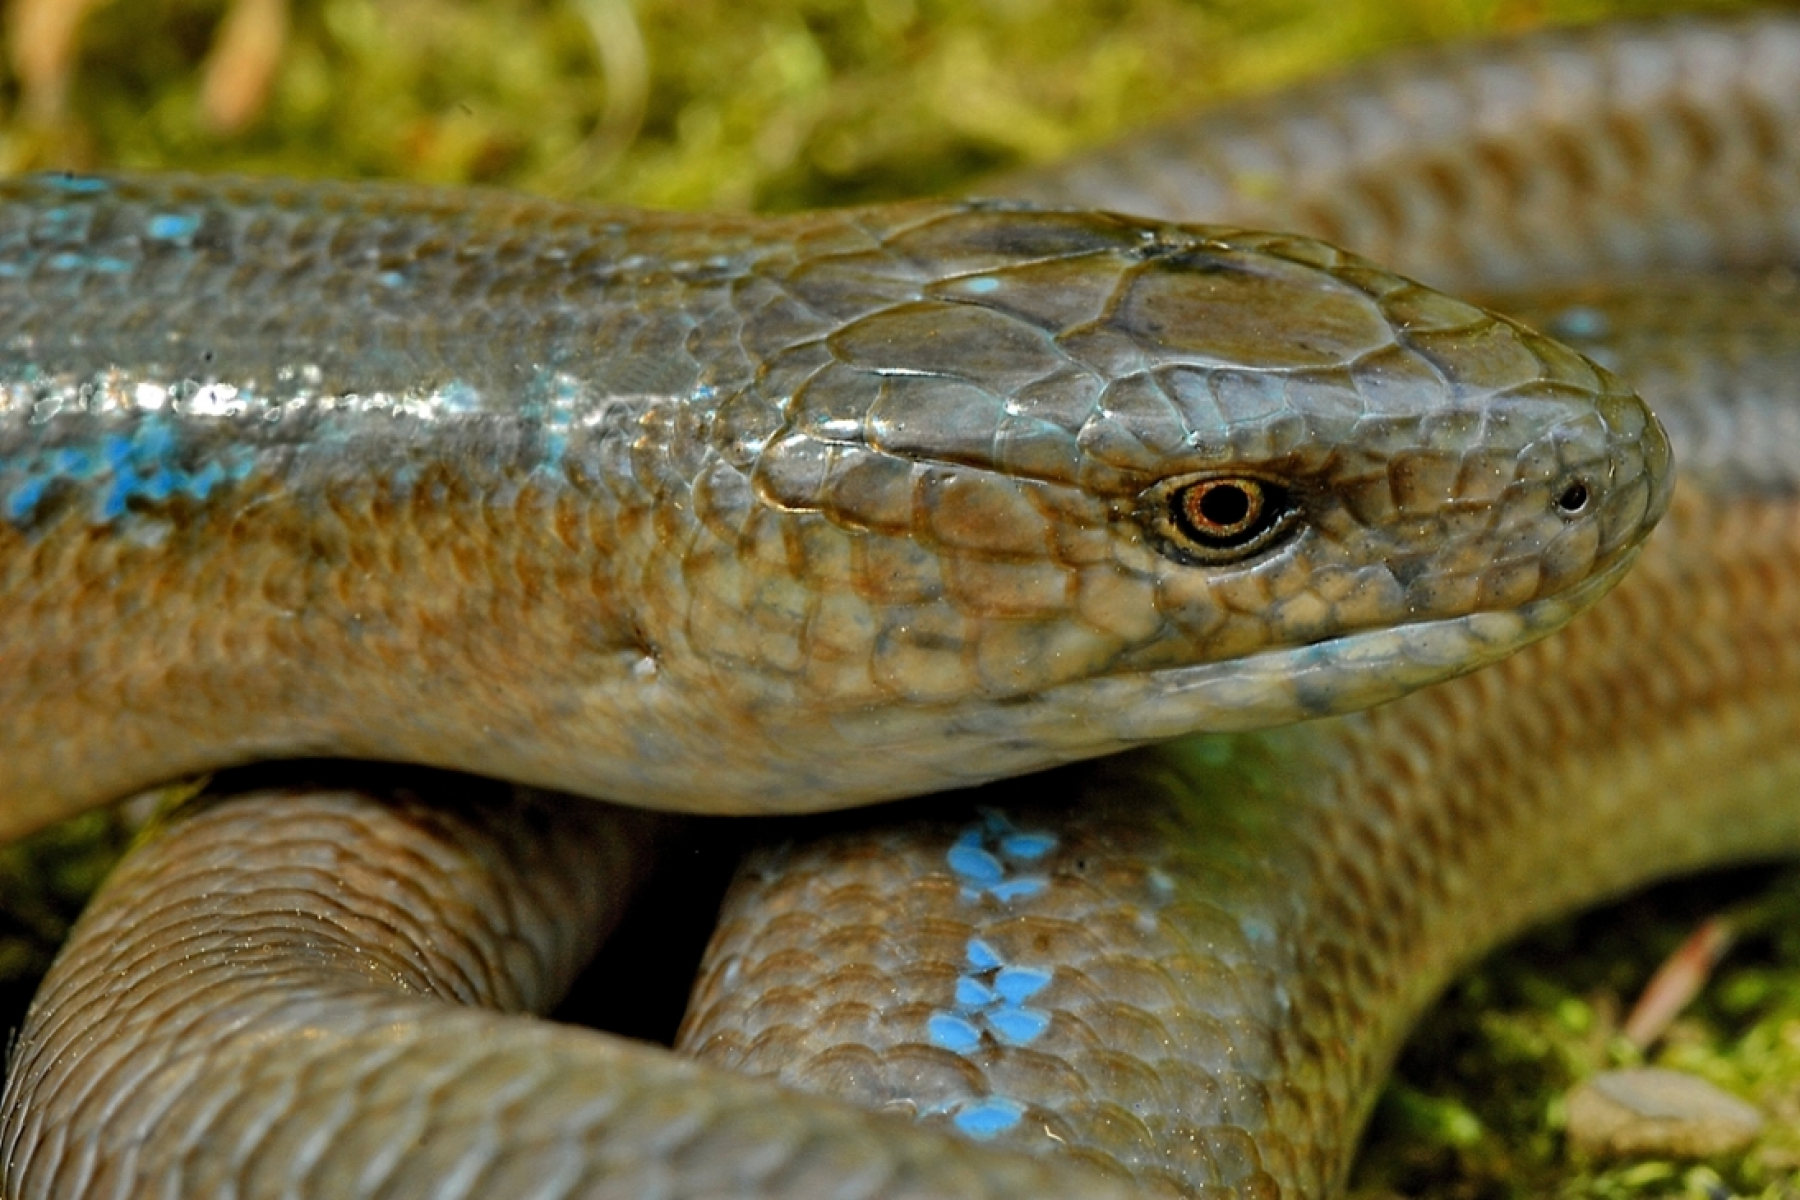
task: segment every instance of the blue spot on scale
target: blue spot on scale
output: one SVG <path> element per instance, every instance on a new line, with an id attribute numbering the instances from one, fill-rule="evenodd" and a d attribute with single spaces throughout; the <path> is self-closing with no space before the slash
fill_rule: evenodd
<path id="1" fill-rule="evenodd" d="M 41 476 L 32 476 L 19 483 L 7 497 L 5 509 L 7 518 L 16 523 L 28 518 L 40 502 L 48 486 L 49 478 Z"/>
<path id="2" fill-rule="evenodd" d="M 192 237 L 198 230 L 201 219 L 195 215 L 179 213 L 160 213 L 151 217 L 146 225 L 146 234 L 153 239 L 168 241 L 184 241 Z"/>
<path id="3" fill-rule="evenodd" d="M 1038 1009 L 1002 1007 L 986 1015 L 987 1025 L 1004 1041 L 1013 1045 L 1025 1045 L 1041 1035 L 1050 1023 L 1050 1015 Z"/>
<path id="4" fill-rule="evenodd" d="M 66 172 L 61 172 L 42 175 L 38 177 L 43 185 L 54 190 L 76 194 L 90 194 L 106 191 L 110 185 L 103 179 Z"/>
<path id="5" fill-rule="evenodd" d="M 971 938 L 967 945 L 965 952 L 966 961 L 978 970 L 990 970 L 1003 966 L 1003 961 L 990 946 L 979 938 Z"/>
<path id="6" fill-rule="evenodd" d="M 481 407 L 481 394 L 470 384 L 462 380 L 452 380 L 439 390 L 438 397 L 441 404 L 448 412 L 473 412 Z"/>
<path id="7" fill-rule="evenodd" d="M 129 499 L 134 493 L 134 481 L 127 477 L 121 477 L 103 494 L 96 507 L 97 515 L 102 523 L 109 522 L 124 514 Z"/>
<path id="8" fill-rule="evenodd" d="M 990 836 L 998 837 L 1018 829 L 1003 810 L 990 806 L 982 806 L 978 808 L 981 819 L 981 827 Z"/>
<path id="9" fill-rule="evenodd" d="M 91 519 L 101 524 L 124 517 L 133 499 L 162 502 L 180 494 L 204 501 L 225 482 L 246 478 L 256 467 L 256 451 L 244 445 L 224 448 L 190 471 L 179 464 L 177 435 L 166 422 L 153 418 L 138 422 L 129 432 L 111 431 L 89 442 L 44 449 L 16 467 L 12 490 L 6 494 L 0 512 L 15 524 L 30 518 L 53 483 L 66 482 L 90 489 Z"/>
<path id="10" fill-rule="evenodd" d="M 1039 992 L 1052 981 L 1052 972 L 1033 967 L 1007 966 L 998 971 L 993 983 L 993 989 L 1006 1003 L 1017 1004 Z"/>
<path id="11" fill-rule="evenodd" d="M 966 880 L 977 883 L 990 884 L 1000 881 L 1004 875 L 1004 867 L 998 859 L 979 844 L 979 835 L 964 834 L 947 852 L 946 860 L 952 871 Z"/>
<path id="12" fill-rule="evenodd" d="M 1058 839 L 1052 834 L 1040 832 L 1018 832 L 1009 834 L 1001 840 L 1000 851 L 1007 858 L 1024 861 L 1035 861 L 1042 858 L 1055 848 Z"/>
<path id="13" fill-rule="evenodd" d="M 1041 877 L 1026 877 L 993 884 L 988 889 L 989 894 L 1003 902 L 1009 902 L 1034 896 L 1044 891 L 1048 884 Z"/>
<path id="14" fill-rule="evenodd" d="M 217 461 L 207 463 L 201 470 L 192 474 L 185 490 L 198 499 L 205 500 L 211 492 L 225 478 L 225 472 Z"/>
<path id="15" fill-rule="evenodd" d="M 89 450 L 65 447 L 54 450 L 50 456 L 49 469 L 52 473 L 71 476 L 84 477 L 92 474 L 95 470 L 96 460 Z"/>
<path id="16" fill-rule="evenodd" d="M 961 286 L 964 292 L 975 295 L 983 295 L 990 294 L 999 289 L 1001 285 L 1000 280 L 992 277 L 973 277 L 963 280 Z"/>
<path id="17" fill-rule="evenodd" d="M 927 1020 L 927 1034 L 932 1044 L 957 1054 L 970 1054 L 980 1046 L 980 1031 L 970 1022 L 953 1014 L 945 1013 L 934 1013 Z"/>
<path id="18" fill-rule="evenodd" d="M 996 1096 L 985 1098 L 960 1110 L 952 1119 L 952 1123 L 966 1135 L 979 1140 L 991 1138 L 1017 1125 L 1024 1114 L 1024 1106 L 1015 1101 Z"/>
<path id="19" fill-rule="evenodd" d="M 139 493 L 152 501 L 158 502 L 166 500 L 175 491 L 176 481 L 174 473 L 164 466 L 144 477 L 139 484 Z"/>
<path id="20" fill-rule="evenodd" d="M 140 463 L 147 459 L 156 459 L 173 453 L 176 447 L 176 437 L 173 429 L 167 422 L 151 421 L 139 426 L 130 441 L 130 458 Z"/>
<path id="21" fill-rule="evenodd" d="M 955 1000 L 958 1005 L 969 1008 L 980 1008 L 994 1003 L 997 998 L 993 990 L 977 979 L 967 976 L 962 976 L 957 979 L 955 990 Z"/>

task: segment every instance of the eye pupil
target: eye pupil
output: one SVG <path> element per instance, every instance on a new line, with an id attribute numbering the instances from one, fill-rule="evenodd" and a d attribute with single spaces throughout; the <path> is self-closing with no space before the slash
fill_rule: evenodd
<path id="1" fill-rule="evenodd" d="M 1235 527 L 1251 515 L 1252 499 L 1245 487 L 1228 483 L 1221 483 L 1205 489 L 1197 489 L 1191 503 L 1202 523 L 1224 528 Z"/>
<path id="2" fill-rule="evenodd" d="M 1555 502 L 1564 513 L 1571 514 L 1580 513 L 1586 506 L 1589 499 L 1589 490 L 1584 482 L 1577 480 L 1568 485 Z"/>

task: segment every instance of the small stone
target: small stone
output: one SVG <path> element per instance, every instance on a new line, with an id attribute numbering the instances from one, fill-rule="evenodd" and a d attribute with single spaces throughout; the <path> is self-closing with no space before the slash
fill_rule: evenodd
<path id="1" fill-rule="evenodd" d="M 1760 1132 L 1766 1120 L 1755 1107 L 1696 1076 L 1667 1069 L 1643 1068 L 1601 1072 L 1571 1091 L 1567 1101 L 1567 1135 L 1573 1148 L 1597 1157 L 1709 1158 L 1741 1152 Z"/>

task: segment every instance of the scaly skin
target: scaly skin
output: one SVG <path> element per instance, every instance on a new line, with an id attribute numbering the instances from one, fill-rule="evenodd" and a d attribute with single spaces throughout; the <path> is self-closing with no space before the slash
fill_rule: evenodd
<path id="1" fill-rule="evenodd" d="M 1781 426 L 1795 315 L 1775 256 L 1772 270 L 1710 276 L 1673 330 L 1632 324 L 1683 310 L 1643 278 L 1543 298 L 1542 315 L 1629 369 L 1637 353 L 1680 388 L 1661 397 L 1698 468 L 1636 575 L 1581 624 L 1498 667 L 1369 713 L 1234 739 L 1210 738 L 990 790 L 981 809 L 898 830 L 852 831 L 762 854 L 741 881 L 685 1037 L 704 1054 L 888 1111 L 872 1117 L 577 1032 L 448 1008 L 445 999 L 511 1009 L 550 992 L 603 909 L 583 858 L 617 853 L 593 814 L 536 800 L 460 816 L 343 794 L 249 796 L 198 812 L 132 860 L 90 915 L 35 1011 L 9 1088 L 5 1134 L 8 1186 L 21 1194 L 89 1194 L 110 1184 L 183 1195 L 229 1183 L 238 1194 L 447 1194 L 895 1195 L 1326 1194 L 1339 1187 L 1355 1133 L 1403 1027 L 1458 963 L 1522 923 L 1670 870 L 1800 847 L 1800 815 L 1787 800 L 1799 774 L 1800 678 L 1790 580 L 1800 564 L 1789 456 L 1749 435 Z M 1796 44 L 1800 31 L 1778 19 L 1753 30 L 1663 29 L 1663 48 Z M 1528 44 L 1473 60 L 1530 65 L 1544 49 Z M 1779 141 L 1764 164 L 1777 191 L 1794 159 Z"/>
<path id="2" fill-rule="evenodd" d="M 1522 927 L 1679 870 L 1799 852 L 1800 599 L 1779 583 L 1800 565 L 1800 503 L 1680 491 L 1669 524 L 1681 539 L 1657 539 L 1617 594 L 1562 633 L 1490 669 L 1359 716 L 1234 738 L 1200 738 L 987 792 L 949 816 L 782 846 L 751 861 L 734 885 L 678 1047 L 720 1066 L 982 1136 L 991 1144 L 1121 1168 L 1150 1194 L 1319 1197 L 1340 1193 L 1358 1133 L 1411 1021 L 1461 967 Z M 1030 860 L 1004 852 L 1021 835 L 1050 847 Z M 1026 995 L 1006 1002 L 1001 971 Z"/>
<path id="3" fill-rule="evenodd" d="M 1667 442 L 1639 399 L 1557 344 L 1310 240 L 982 205 L 924 204 L 757 221 L 590 210 L 528 199 L 362 186 L 43 176 L 0 186 L 0 631 L 0 832 L 16 832 L 176 775 L 264 757 L 330 754 L 434 763 L 661 808 L 792 812 L 905 795 L 1024 771 L 1201 728 L 1240 728 L 1347 710 L 1477 666 L 1555 628 L 1612 584 L 1667 503 Z M 1209 475 L 1272 481 L 1292 496 L 1292 535 L 1241 561 L 1199 563 L 1161 531 L 1180 481 Z"/>
<path id="4" fill-rule="evenodd" d="M 1341 1190 L 1356 1136 L 1406 1027 L 1458 968 L 1524 925 L 1684 869 L 1799 850 L 1800 599 L 1787 584 L 1800 560 L 1800 299 L 1792 272 L 1800 251 L 1800 20 L 1771 18 L 1590 30 L 1376 65 L 1343 80 L 1227 110 L 1018 186 L 1056 198 L 1122 204 L 1131 196 L 1220 202 L 1235 220 L 1296 220 L 1406 261 L 1414 271 L 1488 289 L 1496 306 L 1569 339 L 1637 384 L 1671 430 L 1682 472 L 1671 520 L 1619 594 L 1559 636 L 1479 675 L 1346 720 L 1147 753 L 1081 777 L 1070 812 L 1004 808 L 1013 823 L 1054 847 L 1030 861 L 1005 856 L 1007 828 L 979 815 L 783 848 L 745 870 L 728 905 L 680 1044 L 717 1064 L 983 1133 L 998 1144 L 1114 1164 L 1179 1193 L 1327 1196 Z M 1026 1000 L 957 999 L 963 979 L 992 989 L 998 962 L 1025 971 Z M 1542 154 L 1542 145 L 1590 128 L 1574 155 Z"/>
<path id="5" fill-rule="evenodd" d="M 1792 133 L 1800 114 L 1800 49 L 1791 15 L 1777 12 L 1731 19 L 1598 24 L 1478 46 L 1451 46 L 1379 59 L 1343 75 L 1236 103 L 1129 138 L 1095 153 L 1015 177 L 998 190 L 1052 202 L 1309 232 L 1436 286 L 1481 296 L 1673 269 L 1706 271 L 1792 261 L 1800 249 L 1800 152 Z"/>

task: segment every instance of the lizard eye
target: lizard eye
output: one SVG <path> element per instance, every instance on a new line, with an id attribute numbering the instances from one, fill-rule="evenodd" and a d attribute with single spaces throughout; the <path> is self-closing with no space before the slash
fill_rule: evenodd
<path id="1" fill-rule="evenodd" d="M 1182 477 L 1164 481 L 1145 491 L 1140 509 L 1168 556 L 1193 565 L 1218 565 L 1240 562 L 1274 545 L 1297 525 L 1299 512 L 1288 489 L 1271 481 L 1245 476 Z"/>

